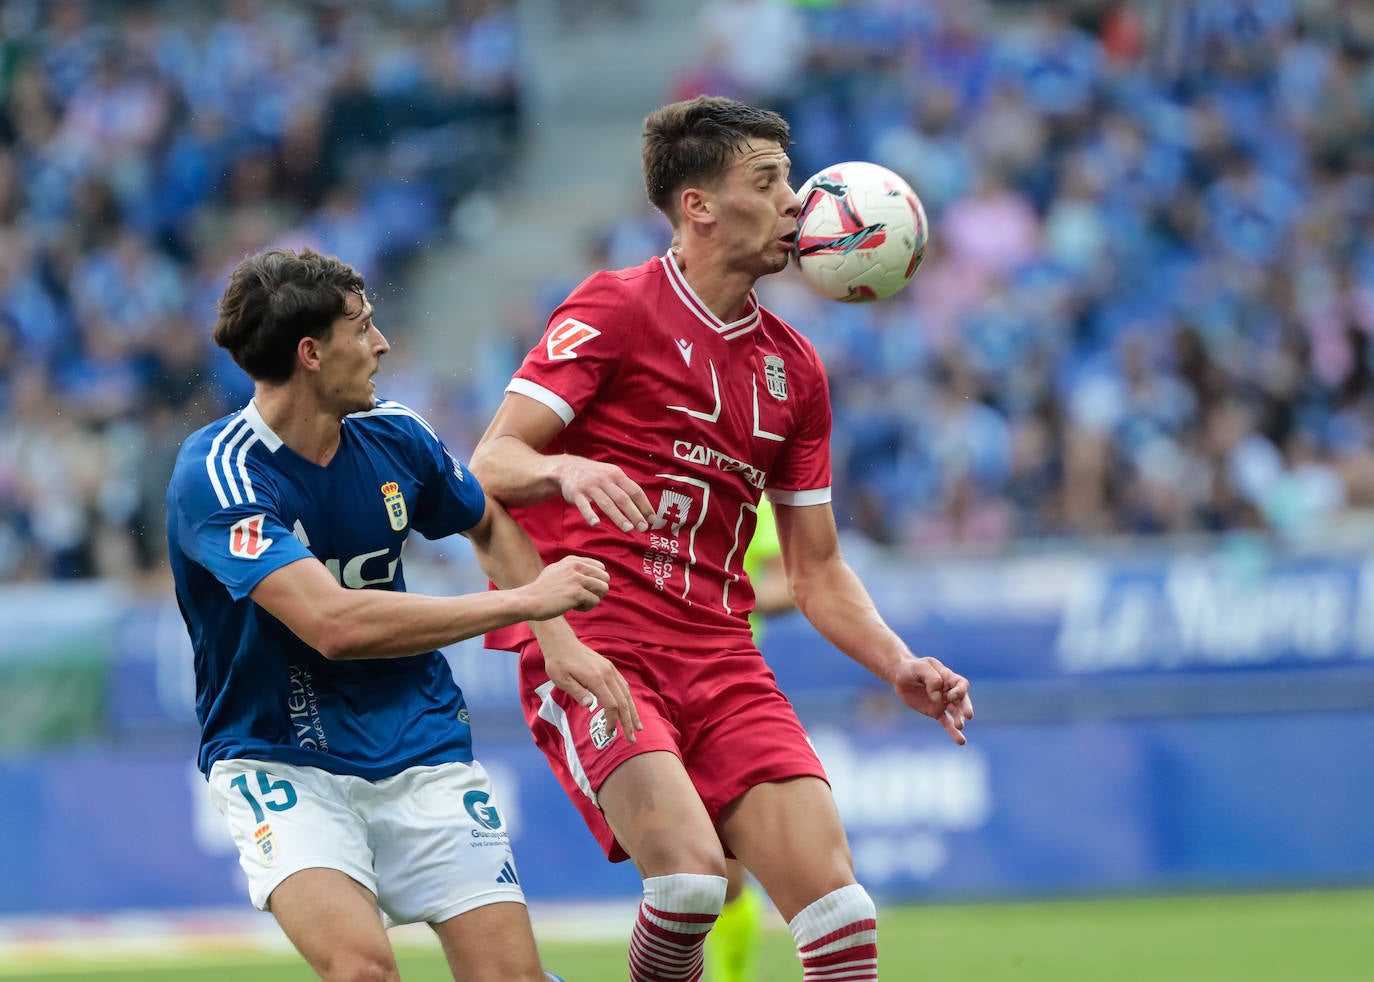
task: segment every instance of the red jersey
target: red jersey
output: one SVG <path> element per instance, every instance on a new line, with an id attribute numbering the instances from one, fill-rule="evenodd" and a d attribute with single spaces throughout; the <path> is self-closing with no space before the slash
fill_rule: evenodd
<path id="1" fill-rule="evenodd" d="M 831 405 L 824 369 L 812 343 L 759 304 L 751 291 L 743 318 L 722 323 L 694 293 L 670 254 L 627 270 L 592 274 L 554 311 L 542 340 L 527 356 L 506 390 L 539 400 L 567 423 L 544 452 L 574 454 L 616 464 L 641 487 L 658 512 L 648 531 L 625 533 L 606 520 L 589 527 L 577 509 L 558 496 L 511 512 L 532 537 L 546 563 L 573 553 L 603 560 L 611 575 L 610 592 L 595 609 L 566 615 L 581 637 L 653 638 L 657 644 L 749 641 L 753 593 L 743 569 L 744 554 L 754 531 L 757 504 L 765 486 L 772 501 L 794 506 L 829 502 Z M 488 647 L 513 651 L 533 635 L 521 624 L 487 635 Z"/>

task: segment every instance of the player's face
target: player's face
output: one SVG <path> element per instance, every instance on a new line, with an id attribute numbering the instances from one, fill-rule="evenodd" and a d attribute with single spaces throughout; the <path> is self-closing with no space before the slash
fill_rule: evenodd
<path id="1" fill-rule="evenodd" d="M 778 142 L 757 141 L 741 146 L 739 154 L 727 175 L 719 194 L 721 239 L 728 263 L 757 277 L 781 271 L 787 266 L 793 245 L 801 202 L 789 184 L 790 160 Z"/>
<path id="2" fill-rule="evenodd" d="M 341 417 L 350 413 L 367 411 L 376 407 L 375 384 L 372 377 L 379 369 L 381 356 L 389 350 L 389 344 L 373 321 L 373 308 L 365 297 L 354 294 L 349 297 L 344 314 L 334 322 L 330 335 L 322 350 L 320 378 L 321 396 L 324 406 Z"/>

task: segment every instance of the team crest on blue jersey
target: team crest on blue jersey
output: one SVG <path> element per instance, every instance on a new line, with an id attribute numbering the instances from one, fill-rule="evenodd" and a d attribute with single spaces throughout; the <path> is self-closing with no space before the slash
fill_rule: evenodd
<path id="1" fill-rule="evenodd" d="M 769 394 L 779 401 L 786 401 L 788 396 L 786 372 L 782 358 L 775 355 L 769 355 L 764 357 L 764 373 L 767 387 Z"/>
<path id="2" fill-rule="evenodd" d="M 400 491 L 399 485 L 395 482 L 389 482 L 381 486 L 381 491 L 383 495 L 392 529 L 399 532 L 405 529 L 408 523 L 408 513 L 404 498 Z"/>

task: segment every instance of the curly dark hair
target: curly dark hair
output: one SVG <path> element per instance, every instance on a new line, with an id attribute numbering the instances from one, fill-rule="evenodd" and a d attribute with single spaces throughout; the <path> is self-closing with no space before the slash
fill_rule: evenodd
<path id="1" fill-rule="evenodd" d="M 294 368 L 296 348 L 302 337 L 326 338 L 335 321 L 345 313 L 349 295 L 362 295 L 366 287 L 361 273 L 342 261 L 307 248 L 297 252 L 286 249 L 272 249 L 249 256 L 238 264 L 217 304 L 217 320 L 212 337 L 253 380 L 281 384 L 289 379 Z"/>

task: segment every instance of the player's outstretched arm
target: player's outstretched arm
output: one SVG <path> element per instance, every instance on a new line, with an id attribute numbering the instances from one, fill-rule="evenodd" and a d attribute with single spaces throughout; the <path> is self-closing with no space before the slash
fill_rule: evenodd
<path id="1" fill-rule="evenodd" d="M 799 507 L 778 506 L 775 514 L 791 592 L 798 608 L 828 641 L 892 686 L 900 699 L 911 708 L 938 721 L 957 745 L 967 743 L 963 730 L 967 721 L 974 716 L 968 681 L 933 658 L 917 658 L 881 617 L 865 587 L 841 555 L 832 510 L 828 504 Z"/>
<path id="2" fill-rule="evenodd" d="M 546 455 L 539 452 L 563 428 L 563 420 L 544 404 L 518 393 L 508 393 L 474 452 L 468 465 L 487 493 L 508 506 L 528 505 L 559 495 L 579 510 L 588 524 L 597 525 L 603 516 L 624 531 L 646 531 L 655 514 L 643 490 L 617 466 L 570 454 Z"/>
<path id="3" fill-rule="evenodd" d="M 601 562 L 572 557 L 516 588 L 452 597 L 439 597 L 391 591 L 346 589 L 337 582 L 322 563 L 313 558 L 300 559 L 271 572 L 252 590 L 251 598 L 280 621 L 304 642 L 331 660 L 402 657 L 444 647 L 518 622 L 557 616 L 570 608 L 594 606 L 606 592 L 609 578 Z"/>
<path id="4" fill-rule="evenodd" d="M 609 586 L 609 575 L 601 561 L 570 555 L 544 568 L 533 542 L 497 501 L 489 496 L 482 522 L 464 534 L 472 541 L 477 558 L 492 582 L 501 588 L 538 588 L 545 584 L 549 591 L 539 595 L 551 604 L 540 608 L 546 616 L 527 618 L 544 655 L 546 671 L 553 683 L 585 705 L 598 704 L 604 709 L 609 734 L 620 732 L 631 742 L 642 725 L 627 682 L 610 661 L 581 642 L 561 614 L 571 609 L 587 610 L 604 596 Z M 589 603 L 582 588 L 596 594 Z M 562 583 L 565 572 L 573 573 L 574 579 Z"/>

